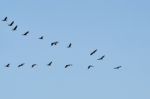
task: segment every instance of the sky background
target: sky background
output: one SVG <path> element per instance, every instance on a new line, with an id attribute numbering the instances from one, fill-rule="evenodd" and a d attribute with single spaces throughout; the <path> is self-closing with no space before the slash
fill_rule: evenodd
<path id="1" fill-rule="evenodd" d="M 150 51 L 150 9 L 150 0 L 0 0 L 0 21 L 6 16 L 8 16 L 8 22 L 0 22 L 0 76 L 0 99 L 150 99 Z M 13 32 L 12 27 L 8 27 L 8 24 L 14 20 L 16 25 L 18 25 L 18 30 Z M 49 45 L 54 41 L 59 41 L 58 46 L 52 47 Z M 98 52 L 92 56 L 88 55 L 94 50 L 98 48 Z M 107 57 L 102 61 L 97 61 L 97 59 L 103 55 Z M 66 69 L 63 67 L 67 64 L 73 64 L 72 67 Z M 90 70 L 86 70 L 88 65 L 94 65 L 95 67 Z M 120 65 L 124 66 L 119 70 L 114 70 L 113 68 Z M 31 33 L 25 37 L 21 35 L 27 31 Z M 47 67 L 46 64 L 50 62 L 53 61 L 52 67 Z M 72 48 L 68 49 L 66 47 L 72 41 Z M 17 69 L 17 66 L 22 63 L 26 64 L 22 67 Z M 32 69 L 31 65 L 35 63 L 39 65 Z M 10 62 L 10 68 L 3 67 Z M 44 40 L 36 39 L 41 36 L 44 36 Z"/>

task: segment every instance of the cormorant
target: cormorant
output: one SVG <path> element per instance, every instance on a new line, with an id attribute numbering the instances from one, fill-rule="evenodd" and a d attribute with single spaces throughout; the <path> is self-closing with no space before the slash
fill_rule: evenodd
<path id="1" fill-rule="evenodd" d="M 18 26 L 17 25 L 12 29 L 13 31 L 17 30 Z"/>
<path id="2" fill-rule="evenodd" d="M 89 69 L 95 66 L 92 65 L 89 65 L 88 68 Z"/>
<path id="3" fill-rule="evenodd" d="M 9 24 L 8 25 L 8 26 L 12 26 L 14 23 L 14 21 L 13 21 Z"/>
<path id="4" fill-rule="evenodd" d="M 64 67 L 66 68 L 72 66 L 72 64 L 68 64 Z"/>
<path id="5" fill-rule="evenodd" d="M 67 48 L 71 48 L 72 44 L 73 43 L 70 43 Z"/>
<path id="6" fill-rule="evenodd" d="M 95 54 L 98 50 L 97 49 L 92 52 L 89 54 L 91 55 Z"/>
<path id="7" fill-rule="evenodd" d="M 104 55 L 98 59 L 96 60 L 103 60 L 105 57 L 105 55 Z"/>
<path id="8" fill-rule="evenodd" d="M 113 69 L 119 69 L 123 66 L 118 66 Z"/>
<path id="9" fill-rule="evenodd" d="M 8 18 L 6 17 L 1 21 L 7 21 Z"/>
<path id="10" fill-rule="evenodd" d="M 23 34 L 21 34 L 25 36 L 29 34 L 29 31 L 28 31 Z"/>

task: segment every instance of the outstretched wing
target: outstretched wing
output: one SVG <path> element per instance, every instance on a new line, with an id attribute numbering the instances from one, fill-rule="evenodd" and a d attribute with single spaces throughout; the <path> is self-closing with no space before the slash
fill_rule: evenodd
<path id="1" fill-rule="evenodd" d="M 92 55 L 97 52 L 97 49 L 95 50 L 94 51 L 89 54 Z"/>

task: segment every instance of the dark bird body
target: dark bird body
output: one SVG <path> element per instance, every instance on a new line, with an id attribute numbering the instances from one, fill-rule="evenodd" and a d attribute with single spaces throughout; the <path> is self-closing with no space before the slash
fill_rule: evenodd
<path id="1" fill-rule="evenodd" d="M 119 67 L 115 67 L 114 69 L 119 69 L 123 66 L 117 66 Z"/>
<path id="2" fill-rule="evenodd" d="M 8 18 L 6 17 L 1 21 L 7 21 Z"/>
<path id="3" fill-rule="evenodd" d="M 46 65 L 50 66 L 52 65 L 52 60 L 49 64 Z"/>
<path id="4" fill-rule="evenodd" d="M 12 26 L 14 23 L 14 21 L 13 21 L 9 24 L 8 25 L 8 26 Z"/>
<path id="5" fill-rule="evenodd" d="M 38 64 L 34 64 L 31 66 L 32 68 L 36 66 Z"/>
<path id="6" fill-rule="evenodd" d="M 17 30 L 18 26 L 17 25 L 12 29 L 13 31 Z"/>
<path id="7" fill-rule="evenodd" d="M 72 66 L 72 64 L 68 64 L 64 67 L 67 68 L 69 67 Z"/>
<path id="8" fill-rule="evenodd" d="M 72 44 L 73 43 L 70 43 L 67 48 L 71 48 Z"/>
<path id="9" fill-rule="evenodd" d="M 105 56 L 104 54 L 101 58 L 97 59 L 98 60 L 102 60 L 106 57 Z"/>
<path id="10" fill-rule="evenodd" d="M 22 67 L 25 63 L 21 63 L 23 64 L 18 65 L 18 67 Z"/>
<path id="11" fill-rule="evenodd" d="M 4 67 L 10 67 L 10 64 L 8 64 Z"/>
<path id="12" fill-rule="evenodd" d="M 88 68 L 89 69 L 95 66 L 89 65 Z"/>
<path id="13" fill-rule="evenodd" d="M 56 42 L 52 42 L 51 45 L 52 46 L 59 44 L 58 43 L 58 41 L 54 41 Z"/>
<path id="14" fill-rule="evenodd" d="M 21 35 L 27 36 L 29 33 L 29 31 L 28 31 L 23 34 Z"/>
<path id="15" fill-rule="evenodd" d="M 14 23 L 14 21 L 13 21 L 9 24 L 8 25 L 8 26 L 12 26 Z"/>
<path id="16" fill-rule="evenodd" d="M 45 36 L 42 36 L 38 38 L 42 40 L 44 37 Z"/>
<path id="17" fill-rule="evenodd" d="M 95 54 L 98 50 L 97 49 L 92 52 L 89 54 L 91 55 Z"/>

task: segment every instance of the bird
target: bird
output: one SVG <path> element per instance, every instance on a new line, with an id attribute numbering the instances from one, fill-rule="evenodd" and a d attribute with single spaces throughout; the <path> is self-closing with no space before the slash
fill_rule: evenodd
<path id="1" fill-rule="evenodd" d="M 50 66 L 52 65 L 52 60 L 51 62 L 46 65 Z"/>
<path id="2" fill-rule="evenodd" d="M 8 18 L 6 17 L 1 21 L 7 21 Z"/>
<path id="3" fill-rule="evenodd" d="M 32 68 L 36 66 L 38 64 L 34 64 L 31 66 Z"/>
<path id="4" fill-rule="evenodd" d="M 43 39 L 45 37 L 43 36 L 42 36 L 37 39 Z"/>
<path id="5" fill-rule="evenodd" d="M 104 55 L 98 59 L 96 60 L 103 60 L 105 57 L 105 55 Z"/>
<path id="6" fill-rule="evenodd" d="M 95 66 L 92 65 L 89 65 L 88 68 L 89 69 Z"/>
<path id="7" fill-rule="evenodd" d="M 73 43 L 70 43 L 67 48 L 71 48 L 72 44 Z"/>
<path id="8" fill-rule="evenodd" d="M 8 25 L 8 26 L 12 26 L 14 23 L 14 21 L 13 21 L 9 24 Z"/>
<path id="9" fill-rule="evenodd" d="M 95 54 L 98 50 L 97 49 L 92 52 L 89 54 L 91 55 Z"/>
<path id="10" fill-rule="evenodd" d="M 72 64 L 67 64 L 66 66 L 65 64 L 65 68 L 72 66 Z"/>
<path id="11" fill-rule="evenodd" d="M 17 66 L 20 67 L 24 65 L 26 63 L 23 63 L 21 64 Z"/>
<path id="12" fill-rule="evenodd" d="M 27 36 L 29 33 L 29 31 L 28 31 L 23 34 L 21 35 Z"/>
<path id="13" fill-rule="evenodd" d="M 4 67 L 10 67 L 10 64 L 8 64 Z"/>
<path id="14" fill-rule="evenodd" d="M 118 66 L 113 69 L 119 69 L 123 66 Z"/>
<path id="15" fill-rule="evenodd" d="M 13 31 L 17 30 L 18 26 L 17 25 L 12 29 Z"/>
<path id="16" fill-rule="evenodd" d="M 52 46 L 56 45 L 60 42 L 56 41 L 54 42 L 52 42 L 51 45 Z"/>

